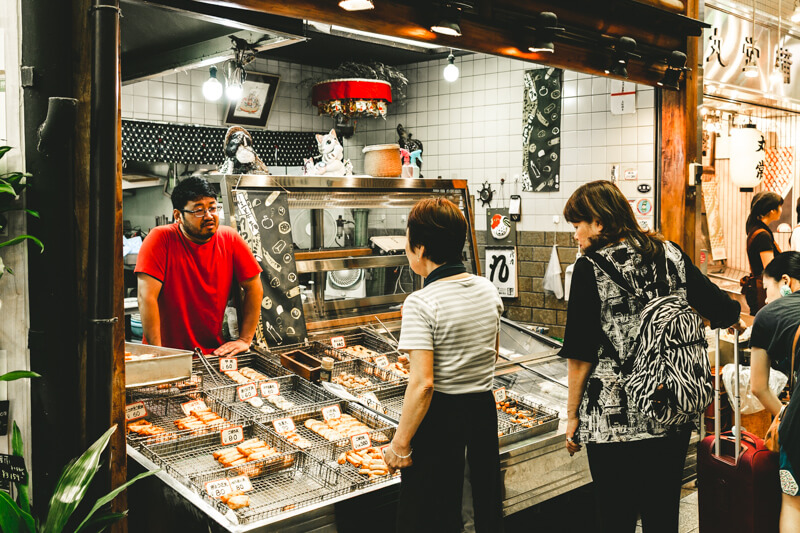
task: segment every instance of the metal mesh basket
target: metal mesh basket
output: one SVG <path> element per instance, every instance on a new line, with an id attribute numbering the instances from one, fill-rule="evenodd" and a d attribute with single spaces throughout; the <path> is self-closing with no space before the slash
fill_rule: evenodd
<path id="1" fill-rule="evenodd" d="M 262 422 L 284 417 L 307 409 L 311 406 L 326 402 L 336 403 L 337 398 L 327 391 L 296 375 L 289 375 L 269 380 L 279 385 L 279 395 L 295 406 L 289 409 L 281 409 L 270 402 L 261 395 L 260 385 L 257 390 L 264 404 L 261 408 L 255 407 L 249 403 L 240 401 L 237 394 L 238 385 L 231 385 L 210 389 L 207 393 L 228 406 L 241 418 Z"/>
<path id="2" fill-rule="evenodd" d="M 372 401 L 369 397 L 362 394 L 359 399 L 367 404 L 367 407 L 388 417 L 398 423 L 401 415 L 407 384 L 403 384 L 375 391 L 373 393 L 380 403 L 378 404 Z"/>
<path id="3" fill-rule="evenodd" d="M 498 435 L 502 438 L 505 436 L 513 436 L 514 434 L 525 433 L 532 436 L 533 435 L 547 432 L 557 428 L 559 419 L 557 412 L 540 405 L 527 401 L 519 394 L 512 391 L 506 390 L 506 394 L 507 398 L 516 401 L 519 407 L 523 409 L 531 412 L 529 425 L 525 425 L 511 422 L 513 416 L 499 409 L 497 410 L 498 421 Z"/>
<path id="4" fill-rule="evenodd" d="M 252 352 L 237 355 L 238 368 L 249 367 L 265 375 L 270 378 L 291 375 L 290 371 L 281 366 L 279 361 L 268 355 Z M 193 372 L 203 373 L 204 378 L 205 389 L 237 383 L 219 371 L 219 357 L 215 356 L 205 356 L 210 365 L 216 370 L 218 376 L 209 376 L 210 373 L 199 359 L 193 360 Z"/>
<path id="5" fill-rule="evenodd" d="M 334 363 L 331 382 L 338 383 L 337 379 L 344 373 L 366 380 L 366 384 L 349 387 L 345 386 L 349 392 L 357 395 L 369 391 L 375 391 L 399 385 L 407 382 L 407 379 L 403 378 L 391 371 L 379 368 L 373 364 L 359 359 L 347 361 L 341 361 Z"/>
<path id="6" fill-rule="evenodd" d="M 181 381 L 126 389 L 126 394 L 128 402 L 159 397 L 167 398 L 173 396 L 178 396 L 202 390 L 204 382 L 202 373 L 193 369 L 191 379 Z"/>
<path id="7" fill-rule="evenodd" d="M 145 444 L 154 444 L 173 440 L 187 436 L 198 435 L 209 433 L 218 433 L 223 429 L 230 426 L 232 422 L 243 417 L 236 413 L 228 406 L 203 392 L 196 392 L 178 396 L 141 399 L 134 398 L 127 403 L 143 402 L 148 413 L 145 420 L 163 428 L 168 431 L 156 435 L 144 436 L 128 430 L 126 437 L 129 444 L 137 449 Z M 194 400 L 203 400 L 211 410 L 226 420 L 223 424 L 216 423 L 191 430 L 179 430 L 174 422 L 187 416 L 181 408 L 181 404 Z"/>
<path id="8" fill-rule="evenodd" d="M 169 474 L 185 485 L 191 486 L 190 477 L 223 469 L 223 465 L 213 457 L 212 452 L 235 445 L 222 445 L 220 433 L 190 436 L 166 442 L 151 444 L 144 444 L 141 448 L 141 453 L 160 466 Z M 272 457 L 259 461 L 250 462 L 239 468 L 250 471 L 258 467 L 262 468 L 281 457 L 296 450 L 283 439 L 263 427 L 252 422 L 242 422 L 244 440 L 257 437 L 281 452 L 280 456 Z"/>
<path id="9" fill-rule="evenodd" d="M 352 477 L 346 472 L 335 470 L 302 452 L 296 451 L 284 456 L 285 460 L 292 459 L 291 466 L 274 463 L 263 468 L 261 474 L 251 478 L 252 490 L 246 493 L 249 499 L 250 505 L 234 511 L 240 524 L 246 524 L 262 520 L 286 512 L 305 507 L 346 494 L 357 488 L 359 480 Z M 233 468 L 191 476 L 191 482 L 195 490 L 202 494 L 203 498 L 223 514 L 231 512 L 225 503 L 209 496 L 205 489 L 205 483 L 218 479 L 234 477 L 239 474 Z"/>
<path id="10" fill-rule="evenodd" d="M 365 354 L 357 355 L 349 350 L 359 346 L 363 347 L 378 355 L 394 354 L 396 358 L 395 348 L 387 342 L 367 332 L 361 332 L 355 334 L 343 336 L 347 347 L 340 349 L 333 348 L 330 343 L 325 343 L 330 356 L 337 360 L 343 361 L 355 359 L 364 359 L 370 362 L 374 360 L 374 355 L 370 354 Z"/>

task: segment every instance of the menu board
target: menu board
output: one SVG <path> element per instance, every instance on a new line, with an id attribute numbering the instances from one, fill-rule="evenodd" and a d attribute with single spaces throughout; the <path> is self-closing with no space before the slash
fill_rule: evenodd
<path id="1" fill-rule="evenodd" d="M 261 278 L 264 291 L 261 308 L 261 318 L 256 331 L 254 342 L 272 347 L 305 342 L 307 335 L 292 241 L 292 232 L 286 192 L 275 190 L 235 190 L 234 195 L 233 215 L 237 224 L 237 230 L 247 243 L 262 269 Z"/>
<path id="2" fill-rule="evenodd" d="M 524 71 L 523 122 L 523 191 L 544 192 L 558 191 L 560 187 L 560 141 L 562 82 L 562 70 L 553 67 Z"/>

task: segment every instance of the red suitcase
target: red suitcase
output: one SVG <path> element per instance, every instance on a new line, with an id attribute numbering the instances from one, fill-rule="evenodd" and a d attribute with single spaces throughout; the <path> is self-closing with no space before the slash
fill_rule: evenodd
<path id="1" fill-rule="evenodd" d="M 699 533 L 778 533 L 781 501 L 781 494 L 778 473 L 778 454 L 767 450 L 762 439 L 745 431 L 739 432 L 725 432 L 720 437 L 719 396 L 719 371 L 715 378 L 715 408 L 716 412 L 715 433 L 702 440 L 697 450 L 697 475 L 699 518 Z M 735 379 L 735 428 L 740 427 L 738 370 Z M 734 361 L 738 368 L 738 333 L 734 343 Z M 719 366 L 719 330 L 716 334 L 716 365 Z"/>

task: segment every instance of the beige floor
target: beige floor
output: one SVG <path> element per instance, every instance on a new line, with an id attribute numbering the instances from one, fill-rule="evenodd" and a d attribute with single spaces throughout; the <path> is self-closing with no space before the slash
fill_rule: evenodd
<path id="1" fill-rule="evenodd" d="M 689 482 L 682 489 L 682 496 L 680 510 L 679 528 L 678 533 L 699 533 L 698 518 L 698 509 L 697 490 L 695 486 L 695 482 Z M 641 525 L 637 525 L 637 533 L 642 532 Z"/>

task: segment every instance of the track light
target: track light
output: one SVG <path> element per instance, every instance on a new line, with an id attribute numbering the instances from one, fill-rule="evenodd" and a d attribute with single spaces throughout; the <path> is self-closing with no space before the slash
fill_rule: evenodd
<path id="1" fill-rule="evenodd" d="M 449 3 L 441 10 L 438 22 L 432 25 L 430 29 L 432 32 L 448 36 L 459 37 L 462 35 L 460 25 L 461 12 L 460 8 L 453 4 Z"/>
<path id="2" fill-rule="evenodd" d="M 656 85 L 669 89 L 678 90 L 681 76 L 684 71 L 689 70 L 686 67 L 687 56 L 681 52 L 676 50 L 671 52 L 670 56 L 667 59 L 667 70 L 666 70 L 663 78 Z"/>
<path id="3" fill-rule="evenodd" d="M 340 8 L 341 8 L 347 11 L 357 11 L 374 9 L 374 5 L 372 0 L 341 0 L 338 4 Z"/>
<path id="4" fill-rule="evenodd" d="M 459 68 L 454 64 L 455 60 L 452 50 L 447 59 L 448 63 L 445 67 L 443 71 L 443 76 L 446 81 L 450 82 L 454 82 L 458 79 L 459 75 Z"/>
<path id="5" fill-rule="evenodd" d="M 628 60 L 633 57 L 639 57 L 634 53 L 636 49 L 637 45 L 636 41 L 630 37 L 622 36 L 618 40 L 614 46 L 614 52 L 610 67 L 605 68 L 605 73 L 624 78 L 628 78 L 627 68 Z"/>
<path id="6" fill-rule="evenodd" d="M 217 67 L 211 66 L 209 70 L 210 78 L 203 83 L 202 90 L 203 96 L 210 101 L 217 101 L 222 95 L 223 91 L 223 87 L 217 78 Z"/>
<path id="7" fill-rule="evenodd" d="M 564 30 L 564 28 L 558 27 L 558 20 L 556 14 L 549 12 L 540 12 L 537 18 L 534 44 L 528 47 L 528 50 L 535 53 L 554 53 L 554 37 L 556 33 Z"/>

